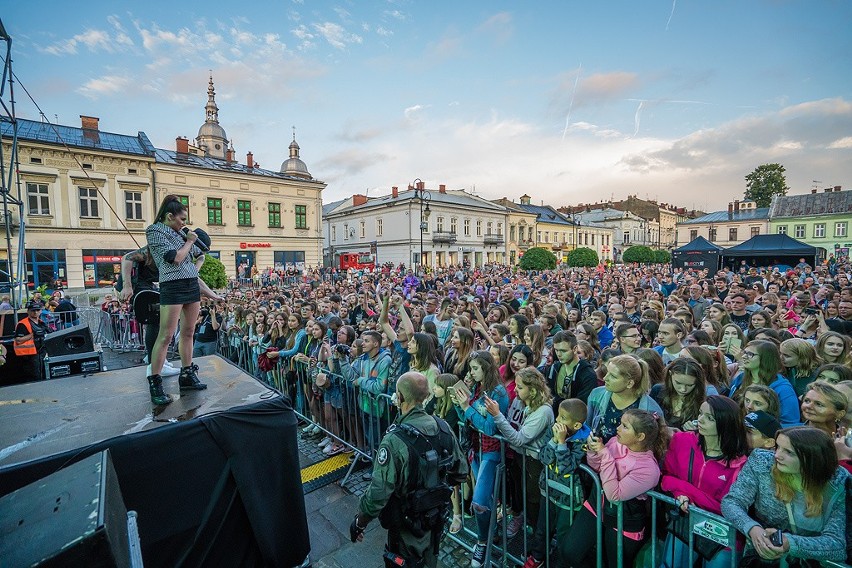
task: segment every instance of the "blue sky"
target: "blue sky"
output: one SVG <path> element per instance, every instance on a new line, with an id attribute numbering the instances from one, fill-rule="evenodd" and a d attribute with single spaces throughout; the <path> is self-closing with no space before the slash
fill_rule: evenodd
<path id="1" fill-rule="evenodd" d="M 266 1 L 238 3 L 213 0 L 201 3 L 45 2 L 38 11 L 23 2 L 8 3 L 1 19 L 12 37 L 15 72 L 50 119 L 77 126 L 81 114 L 99 116 L 102 130 L 132 134 L 142 129 L 158 147 L 173 148 L 175 136 L 195 137 L 204 117 L 208 72 L 212 69 L 221 121 L 242 162 L 249 150 L 263 167 L 277 170 L 286 158 L 293 127 L 311 174 L 328 183 L 325 202 L 358 193 L 383 194 L 420 177 L 431 187 L 467 188 L 486 198 L 516 198 L 525 193 L 556 206 L 636 195 L 706 210 L 721 209 L 744 192 L 744 176 L 760 163 L 782 162 L 793 194 L 808 192 L 813 184 L 852 186 L 852 3 L 846 1 L 716 0 L 712 2 L 568 0 L 550 2 Z M 37 118 L 37 109 L 18 91 L 18 116 Z"/>

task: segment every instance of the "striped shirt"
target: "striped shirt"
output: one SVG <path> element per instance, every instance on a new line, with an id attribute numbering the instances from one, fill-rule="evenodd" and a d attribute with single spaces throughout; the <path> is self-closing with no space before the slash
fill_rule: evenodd
<path id="1" fill-rule="evenodd" d="M 146 236 L 151 253 L 160 274 L 160 283 L 164 282 L 198 277 L 198 271 L 193 260 L 204 253 L 197 246 L 193 246 L 190 252 L 181 263 L 177 264 L 165 260 L 165 256 L 171 251 L 177 252 L 185 243 L 185 239 L 177 232 L 165 224 L 158 222 L 147 227 Z"/>

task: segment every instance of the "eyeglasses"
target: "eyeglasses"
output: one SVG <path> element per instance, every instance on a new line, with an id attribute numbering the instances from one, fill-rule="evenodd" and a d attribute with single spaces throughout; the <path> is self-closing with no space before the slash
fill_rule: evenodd
<path id="1" fill-rule="evenodd" d="M 749 359 L 758 356 L 758 354 L 756 353 L 747 351 L 743 351 L 741 356 L 745 359 Z"/>
<path id="2" fill-rule="evenodd" d="M 628 339 L 637 338 L 641 337 L 641 334 L 637 333 L 638 334 L 628 334 L 621 336 L 623 340 L 624 339 Z"/>

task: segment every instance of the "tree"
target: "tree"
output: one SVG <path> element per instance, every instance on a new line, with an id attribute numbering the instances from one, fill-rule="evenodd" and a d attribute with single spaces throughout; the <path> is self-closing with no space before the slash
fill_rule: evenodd
<path id="1" fill-rule="evenodd" d="M 654 258 L 654 262 L 658 264 L 666 264 L 671 262 L 671 255 L 668 251 L 664 250 L 653 250 Z"/>
<path id="2" fill-rule="evenodd" d="M 631 246 L 625 250 L 622 256 L 623 262 L 628 263 L 636 263 L 645 264 L 654 262 L 654 251 L 649 247 L 641 245 Z"/>
<path id="3" fill-rule="evenodd" d="M 744 196 L 745 199 L 755 201 L 757 207 L 761 208 L 765 208 L 770 206 L 773 197 L 777 195 L 786 195 L 790 188 L 786 185 L 785 168 L 780 163 L 759 165 L 753 172 L 744 177 L 747 182 L 746 189 Z"/>
<path id="4" fill-rule="evenodd" d="M 520 259 L 519 267 L 523 270 L 546 270 L 556 268 L 557 260 L 554 254 L 546 249 L 538 247 L 534 247 L 527 250 Z"/>
<path id="5" fill-rule="evenodd" d="M 224 265 L 221 261 L 208 254 L 205 258 L 204 262 L 199 271 L 200 278 L 212 289 L 221 289 L 226 287 L 228 282 Z"/>
<path id="6" fill-rule="evenodd" d="M 569 253 L 567 261 L 569 266 L 574 267 L 593 267 L 599 265 L 599 259 L 597 254 L 593 249 L 582 247 L 574 250 Z"/>

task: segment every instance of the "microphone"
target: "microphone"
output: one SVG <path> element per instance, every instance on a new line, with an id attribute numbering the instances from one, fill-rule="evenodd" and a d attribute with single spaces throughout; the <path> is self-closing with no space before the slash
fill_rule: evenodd
<path id="1" fill-rule="evenodd" d="M 203 252 L 210 252 L 210 249 L 202 242 L 200 238 L 195 240 L 193 244 L 199 248 Z M 181 229 L 181 233 L 184 239 L 184 240 L 188 240 L 187 237 L 190 231 L 186 226 Z"/>

